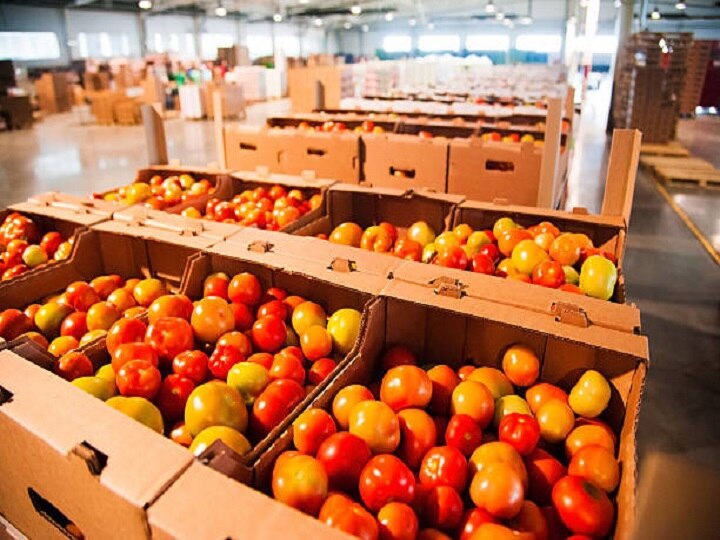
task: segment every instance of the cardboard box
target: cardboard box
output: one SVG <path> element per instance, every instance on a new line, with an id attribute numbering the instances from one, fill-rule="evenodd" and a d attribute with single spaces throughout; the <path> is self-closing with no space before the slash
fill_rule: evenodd
<path id="1" fill-rule="evenodd" d="M 647 340 L 643 337 L 595 328 L 553 328 L 545 318 L 511 307 L 499 306 L 483 300 L 470 298 L 456 299 L 434 294 L 415 285 L 393 280 L 383 292 L 381 308 L 374 310 L 354 359 L 310 405 L 329 409 L 336 392 L 350 384 L 368 384 L 377 377 L 377 364 L 387 345 L 406 344 L 423 360 L 444 362 L 457 367 L 469 363 L 499 366 L 504 348 L 519 341 L 531 347 L 542 360 L 541 378 L 570 390 L 582 369 L 597 369 L 607 377 L 612 387 L 612 397 L 607 411 L 602 415 L 619 437 L 618 453 L 623 475 L 616 498 L 618 516 L 613 538 L 630 539 L 635 523 L 636 457 L 636 426 L 648 363 Z M 286 530 L 303 531 L 309 526 L 306 516 L 239 485 L 227 483 L 211 471 L 192 466 L 149 511 L 152 530 L 160 538 L 194 538 L 209 522 L 214 537 L 236 537 L 239 525 L 253 538 L 277 538 Z M 194 486 L 223 494 L 223 504 L 190 512 L 188 506 L 195 498 L 188 495 Z M 292 445 L 292 425 L 288 427 L 268 450 L 267 459 L 271 462 Z M 332 537 L 337 532 L 328 529 L 308 534 L 314 537 Z M 245 516 L 249 505 L 264 510 Z M 229 519 L 235 516 L 244 516 L 242 521 Z"/>
<path id="2" fill-rule="evenodd" d="M 443 193 L 447 190 L 448 139 L 444 138 L 423 139 L 413 136 L 389 134 L 369 134 L 361 136 L 365 154 L 364 161 L 364 184 L 379 187 L 390 187 L 405 190 L 423 188 Z"/>
<path id="3" fill-rule="evenodd" d="M 253 171 L 258 167 L 266 167 L 270 173 L 286 173 L 280 158 L 282 152 L 286 151 L 289 145 L 287 137 L 282 139 L 277 136 L 273 136 L 263 128 L 251 128 L 243 126 L 242 128 L 225 128 L 223 132 L 226 166 L 231 170 Z"/>
<path id="4" fill-rule="evenodd" d="M 51 373 L 7 350 L 0 353 L 0 468 L 0 512 L 28 538 L 149 538 L 146 509 L 192 462 L 192 456 L 187 451 Z"/>

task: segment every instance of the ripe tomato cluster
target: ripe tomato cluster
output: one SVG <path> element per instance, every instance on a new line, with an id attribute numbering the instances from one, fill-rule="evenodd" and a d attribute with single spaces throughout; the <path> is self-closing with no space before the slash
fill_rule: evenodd
<path id="1" fill-rule="evenodd" d="M 389 538 L 532 539 L 599 538 L 607 536 L 614 524 L 614 507 L 609 497 L 617 488 L 620 476 L 615 435 L 608 425 L 597 418 L 607 407 L 611 392 L 609 383 L 598 371 L 586 370 L 568 394 L 556 385 L 538 381 L 541 362 L 530 348 L 518 344 L 508 347 L 502 358 L 502 369 L 465 365 L 456 370 L 444 364 L 421 368 L 411 350 L 397 345 L 387 350 L 380 361 L 382 376 L 367 386 L 355 384 L 339 389 L 328 410 L 312 408 L 305 411 L 293 422 L 293 448 L 278 456 L 272 475 L 272 494 L 276 499 L 320 519 L 324 523 L 364 539 Z"/>
<path id="2" fill-rule="evenodd" d="M 204 217 L 215 221 L 229 223 L 238 223 L 244 226 L 270 230 L 279 230 L 284 228 L 312 210 L 318 208 L 322 202 L 322 196 L 318 193 L 314 194 L 309 198 L 299 189 L 286 190 L 283 186 L 275 185 L 269 189 L 258 187 L 252 190 L 246 190 L 237 195 L 230 201 L 223 201 L 217 198 L 212 198 L 207 202 L 204 212 Z M 191 207 L 184 210 L 181 214 L 187 217 L 199 218 L 203 217 L 201 211 Z"/>
<path id="3" fill-rule="evenodd" d="M 216 188 L 208 179 L 197 180 L 189 174 L 183 174 L 169 176 L 165 178 L 155 174 L 148 182 L 135 182 L 127 186 L 122 187 L 115 191 L 101 195 L 93 195 L 97 198 L 102 198 L 108 201 L 116 201 L 127 205 L 142 203 L 148 207 L 161 210 L 184 203 L 215 192 Z"/>
<path id="4" fill-rule="evenodd" d="M 72 250 L 72 239 L 66 240 L 58 231 L 49 231 L 43 234 L 40 226 L 30 218 L 17 212 L 11 212 L 0 225 L 0 280 L 5 281 L 22 274 L 31 269 L 39 266 L 68 258 Z"/>
<path id="5" fill-rule="evenodd" d="M 63 292 L 38 303 L 31 304 L 22 311 L 15 309 L 7 309 L 0 313 L 0 336 L 9 340 L 24 335 L 29 337 L 59 359 L 55 367 L 60 376 L 72 379 L 78 371 L 76 367 L 78 356 L 72 351 L 104 336 L 115 322 L 123 318 L 132 318 L 142 314 L 154 299 L 166 292 L 163 283 L 155 279 L 130 279 L 126 281 L 118 275 L 98 276 L 90 282 L 76 281 L 67 286 Z M 93 365 L 80 361 L 85 365 L 79 372 L 83 373 Z"/>
<path id="6" fill-rule="evenodd" d="M 183 294 L 161 294 L 142 304 L 147 306 L 147 323 L 137 318 L 124 318 L 114 322 L 107 333 L 106 346 L 111 361 L 94 374 L 91 361 L 84 353 L 73 353 L 73 362 L 83 367 L 73 369 L 71 379 L 74 384 L 155 430 L 166 434 L 198 455 L 218 438 L 242 455 L 251 449 L 250 441 L 260 441 L 291 412 L 315 386 L 325 380 L 354 345 L 360 330 L 360 313 L 353 309 L 339 309 L 328 317 L 322 306 L 276 287 L 263 289 L 257 277 L 250 273 L 241 273 L 229 278 L 225 273 L 215 273 L 205 279 L 202 298 L 195 302 Z"/>
<path id="7" fill-rule="evenodd" d="M 498 141 L 515 143 L 526 142 L 530 142 L 542 144 L 544 141 L 536 141 L 534 136 L 528 133 L 521 135 L 518 133 L 514 133 L 504 136 L 498 132 L 494 131 L 484 133 L 479 137 L 483 140 L 490 141 Z"/>
<path id="8" fill-rule="evenodd" d="M 441 266 L 501 277 L 607 300 L 613 297 L 617 280 L 617 259 L 612 253 L 596 247 L 587 235 L 580 233 L 563 233 L 552 223 L 544 221 L 527 228 L 518 224 L 509 217 L 502 217 L 495 222 L 492 230 L 475 230 L 467 224 L 460 224 L 453 229 L 437 234 L 426 222 L 415 222 L 405 232 L 386 222 L 363 229 L 355 223 L 347 222 L 338 225 L 329 236 L 318 235 L 332 242 L 395 255 L 405 259 L 435 264 Z"/>
<path id="9" fill-rule="evenodd" d="M 339 121 L 326 121 L 319 125 L 313 125 L 306 121 L 302 121 L 296 127 L 292 126 L 288 126 L 286 129 L 296 129 L 304 131 L 331 132 L 347 132 L 348 128 L 345 122 Z M 385 129 L 381 126 L 377 126 L 373 120 L 366 120 L 351 130 L 355 133 L 374 133 L 378 134 L 385 133 Z"/>

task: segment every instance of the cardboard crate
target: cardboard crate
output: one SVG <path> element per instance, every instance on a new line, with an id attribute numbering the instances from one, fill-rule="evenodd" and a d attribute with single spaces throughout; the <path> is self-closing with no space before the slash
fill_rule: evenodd
<path id="1" fill-rule="evenodd" d="M 389 345 L 406 344 L 423 362 L 437 361 L 457 367 L 468 363 L 499 367 L 503 351 L 510 345 L 520 342 L 530 346 L 542 360 L 541 378 L 569 390 L 583 369 L 595 369 L 607 376 L 612 388 L 612 397 L 607 411 L 602 415 L 618 436 L 618 455 L 622 470 L 620 486 L 616 495 L 617 517 L 614 538 L 629 539 L 634 527 L 636 479 L 636 426 L 648 363 L 647 338 L 599 328 L 553 328 L 546 319 L 511 307 L 498 306 L 490 302 L 469 298 L 456 299 L 434 294 L 415 285 L 394 281 L 383 291 L 381 307 L 373 312 L 355 357 L 324 391 L 315 397 L 310 406 L 328 409 L 339 389 L 351 384 L 367 384 L 378 378 L 377 370 L 382 351 Z M 286 530 L 305 531 L 311 526 L 305 515 L 236 484 L 230 484 L 212 471 L 195 466 L 190 468 L 149 510 L 152 532 L 159 538 L 195 538 L 211 526 L 212 536 L 225 537 L 276 538 Z M 288 426 L 264 455 L 270 464 L 292 445 L 292 426 Z M 223 494 L 223 504 L 189 510 L 197 488 L 201 494 L 207 490 Z M 306 533 L 314 537 L 333 538 L 337 531 L 329 529 Z M 259 511 L 249 513 L 246 508 L 253 504 Z M 230 518 L 243 515 L 242 520 Z"/>
<path id="2" fill-rule="evenodd" d="M 266 122 L 267 126 L 271 128 L 294 128 L 304 123 L 316 128 L 321 128 L 326 122 L 344 123 L 348 130 L 353 130 L 361 126 L 362 123 L 368 120 L 372 121 L 374 125 L 380 127 L 386 132 L 395 132 L 398 121 L 388 116 L 373 117 L 372 115 L 355 114 L 339 115 L 311 114 L 296 114 L 287 116 L 277 116 L 268 118 Z"/>
<path id="3" fill-rule="evenodd" d="M 7 350 L 0 352 L 0 457 L 0 513 L 28 538 L 88 538 L 150 538 L 146 510 L 192 462 L 192 457 L 186 450 L 163 438 L 142 425 L 46 370 Z"/>
<path id="4" fill-rule="evenodd" d="M 363 134 L 361 138 L 364 149 L 364 184 L 377 187 L 387 187 L 405 190 L 410 189 L 417 190 L 423 188 L 443 193 L 447 191 L 447 170 L 449 141 L 445 138 L 424 139 L 416 136 L 389 134 Z"/>
<path id="5" fill-rule="evenodd" d="M 278 136 L 271 136 L 265 129 L 245 127 L 241 128 L 223 128 L 223 134 L 225 165 L 231 170 L 253 171 L 259 166 L 266 167 L 270 173 L 285 173 L 280 160 L 280 155 L 289 145 L 289 136 L 282 139 Z"/>

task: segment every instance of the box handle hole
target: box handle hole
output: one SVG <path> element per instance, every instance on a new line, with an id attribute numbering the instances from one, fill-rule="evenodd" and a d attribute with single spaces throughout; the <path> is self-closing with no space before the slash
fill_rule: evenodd
<path id="1" fill-rule="evenodd" d="M 411 179 L 415 179 L 415 169 L 403 169 L 392 167 L 390 167 L 389 171 L 391 176 Z"/>
<path id="2" fill-rule="evenodd" d="M 107 455 L 97 449 L 86 441 L 84 441 L 73 449 L 73 453 L 85 462 L 88 469 L 93 476 L 99 476 L 107 464 L 108 459 Z"/>
<path id="3" fill-rule="evenodd" d="M 13 393 L 1 386 L 0 387 L 0 405 L 11 402 L 13 398 Z"/>
<path id="4" fill-rule="evenodd" d="M 257 146 L 252 144 L 247 143 L 243 143 L 241 142 L 239 146 L 241 150 L 246 150 L 255 151 L 257 150 Z"/>
<path id="5" fill-rule="evenodd" d="M 72 540 L 79 540 L 85 537 L 79 527 L 74 523 L 52 503 L 43 497 L 36 491 L 32 488 L 28 488 L 27 492 L 35 511 L 55 527 L 66 537 Z"/>
<path id="6" fill-rule="evenodd" d="M 322 149 L 312 148 L 307 148 L 306 151 L 307 155 L 320 156 L 324 156 L 326 153 L 326 151 Z"/>
<path id="7" fill-rule="evenodd" d="M 510 172 L 514 171 L 514 163 L 505 161 L 487 160 L 485 164 L 485 169 L 488 170 L 503 172 Z"/>

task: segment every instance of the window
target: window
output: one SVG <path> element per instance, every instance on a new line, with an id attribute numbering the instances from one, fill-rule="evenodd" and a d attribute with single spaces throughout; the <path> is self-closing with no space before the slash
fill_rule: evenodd
<path id="1" fill-rule="evenodd" d="M 408 35 L 390 35 L 384 37 L 382 47 L 385 52 L 390 53 L 410 53 L 412 46 L 412 38 Z"/>
<path id="2" fill-rule="evenodd" d="M 97 33 L 92 33 L 78 32 L 77 37 L 77 50 L 73 52 L 73 56 L 79 58 L 107 58 L 131 55 L 129 35 L 125 34 L 110 34 L 105 32 Z"/>
<path id="3" fill-rule="evenodd" d="M 439 35 L 431 34 L 429 35 L 422 35 L 419 37 L 418 46 L 419 50 L 426 52 L 457 52 L 460 48 L 460 39 L 459 35 Z"/>
<path id="4" fill-rule="evenodd" d="M 466 39 L 466 49 L 470 51 L 508 51 L 510 44 L 510 39 L 508 35 L 498 34 L 477 34 L 473 35 L 468 35 Z"/>
<path id="5" fill-rule="evenodd" d="M 520 51 L 543 53 L 556 53 L 560 52 L 562 45 L 562 39 L 560 35 L 549 34 L 545 35 L 541 34 L 523 34 L 516 37 L 515 48 Z"/>
<path id="6" fill-rule="evenodd" d="M 295 57 L 300 56 L 300 43 L 298 37 L 289 35 L 281 35 L 276 37 L 276 48 L 283 53 L 286 57 Z"/>
<path id="7" fill-rule="evenodd" d="M 592 54 L 614 54 L 617 48 L 617 37 L 613 35 L 595 35 L 592 39 Z M 586 41 L 585 36 L 578 36 L 576 43 L 577 43 L 577 50 L 584 51 Z"/>
<path id="8" fill-rule="evenodd" d="M 0 32 L 0 58 L 15 60 L 37 60 L 56 59 L 61 58 L 59 44 L 56 34 L 52 32 Z"/>
<path id="9" fill-rule="evenodd" d="M 217 33 L 203 33 L 201 36 L 201 59 L 215 59 L 217 56 L 217 48 L 230 47 L 234 45 L 235 40 L 233 34 Z"/>

